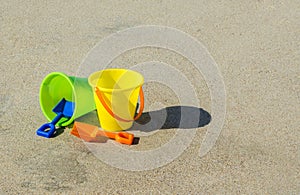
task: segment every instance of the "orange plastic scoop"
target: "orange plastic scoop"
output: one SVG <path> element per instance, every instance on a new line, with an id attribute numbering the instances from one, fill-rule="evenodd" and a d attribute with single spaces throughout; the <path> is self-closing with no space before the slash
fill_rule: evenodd
<path id="1" fill-rule="evenodd" d="M 90 125 L 85 123 L 78 122 L 74 122 L 74 125 L 70 133 L 71 134 L 80 138 L 88 142 L 96 141 L 98 137 L 107 137 L 111 139 L 115 139 L 118 142 L 123 144 L 132 145 L 134 137 L 134 135 L 129 133 L 123 132 L 116 132 L 116 133 L 104 131 L 99 129 L 97 126 Z"/>

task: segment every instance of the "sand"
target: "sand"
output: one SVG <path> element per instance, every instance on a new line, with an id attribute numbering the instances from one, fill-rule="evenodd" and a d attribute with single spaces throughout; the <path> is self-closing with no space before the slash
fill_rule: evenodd
<path id="1" fill-rule="evenodd" d="M 148 1 L 27 1 L 26 2 L 13 0 L 0 2 L 0 71 L 1 97 L 0 118 L 0 194 L 11 194 L 95 193 L 102 194 L 299 194 L 299 117 L 299 77 L 300 73 L 299 42 L 300 2 L 295 0 L 285 1 L 260 0 L 254 1 Z M 191 143 L 180 156 L 164 166 L 144 171 L 130 171 L 116 168 L 102 161 L 93 154 L 83 142 L 69 134 L 70 129 L 66 128 L 63 133 L 53 139 L 46 139 L 35 135 L 36 128 L 46 122 L 39 105 L 39 86 L 44 77 L 50 72 L 61 71 L 69 75 L 76 75 L 84 58 L 91 49 L 102 39 L 117 31 L 140 25 L 159 25 L 172 27 L 185 32 L 199 40 L 207 49 L 216 62 L 224 80 L 226 92 L 226 116 L 222 130 L 214 147 L 203 157 L 199 157 L 199 149 L 210 124 L 196 128 L 196 133 Z M 191 63 L 180 55 L 163 49 L 144 48 L 127 52 L 115 59 L 108 67 L 127 67 L 145 61 L 156 60 L 164 62 L 180 69 L 189 78 L 194 87 L 202 109 L 212 114 L 211 99 L 208 86 L 200 73 L 190 71 Z M 144 86 L 146 97 L 146 111 L 157 110 L 172 106 L 181 105 L 171 89 L 157 83 L 148 83 Z M 131 150 L 141 151 L 158 148 L 169 141 L 175 135 L 177 128 L 161 129 L 141 138 L 139 144 L 131 147 Z M 98 123 L 95 112 L 80 120 Z M 112 142 L 101 144 L 107 148 Z M 141 163 L 139 158 L 135 160 L 137 164 Z"/>

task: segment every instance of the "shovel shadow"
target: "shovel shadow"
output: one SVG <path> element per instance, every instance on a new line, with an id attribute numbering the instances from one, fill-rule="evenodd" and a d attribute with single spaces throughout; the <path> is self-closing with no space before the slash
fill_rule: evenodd
<path id="1" fill-rule="evenodd" d="M 160 129 L 170 129 L 174 128 L 189 129 L 203 127 L 209 124 L 211 120 L 211 115 L 205 110 L 201 108 L 194 107 L 188 106 L 173 106 L 171 107 L 167 107 L 156 111 L 144 112 L 140 118 L 136 120 L 130 130 L 135 131 L 133 130 L 138 130 L 144 132 L 149 132 L 154 131 Z"/>

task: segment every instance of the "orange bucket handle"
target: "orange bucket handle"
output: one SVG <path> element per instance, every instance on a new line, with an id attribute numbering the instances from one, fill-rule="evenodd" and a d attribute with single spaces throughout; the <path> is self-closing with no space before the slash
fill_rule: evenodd
<path id="1" fill-rule="evenodd" d="M 114 113 L 113 112 L 107 104 L 107 100 L 105 100 L 105 96 L 102 96 L 101 92 L 98 87 L 95 87 L 95 91 L 98 98 L 108 113 L 114 118 L 120 121 L 125 122 L 131 122 L 138 119 L 142 114 L 144 107 L 144 94 L 141 86 L 140 89 L 139 94 L 140 98 L 140 106 L 138 114 L 136 115 L 134 119 L 125 119 L 121 117 L 120 117 Z"/>

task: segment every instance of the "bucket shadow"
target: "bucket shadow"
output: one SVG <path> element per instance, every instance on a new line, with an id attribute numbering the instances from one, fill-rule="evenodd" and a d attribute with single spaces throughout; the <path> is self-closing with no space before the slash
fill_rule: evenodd
<path id="1" fill-rule="evenodd" d="M 211 115 L 205 110 L 201 108 L 186 106 L 174 106 L 170 107 L 167 107 L 163 109 L 148 112 L 144 112 L 140 118 L 134 122 L 133 127 L 129 130 L 137 130 L 145 132 L 149 132 L 160 129 L 170 129 L 174 128 L 189 129 L 194 128 L 203 127 L 209 124 L 211 120 Z"/>
<path id="2" fill-rule="evenodd" d="M 132 127 L 127 130 L 132 131 L 150 132 L 158 130 L 171 129 L 175 128 L 188 129 L 203 127 L 207 125 L 211 122 L 211 117 L 210 113 L 205 110 L 201 108 L 194 107 L 188 106 L 171 106 L 173 107 L 168 107 L 158 110 L 148 112 L 144 112 L 139 119 L 135 121 Z M 87 123 L 92 125 L 99 126 L 98 116 L 95 110 L 75 120 L 77 121 Z M 133 146 L 139 143 L 140 139 L 139 137 L 135 137 L 134 139 Z M 105 142 L 105 140 L 100 140 L 97 142 Z"/>

